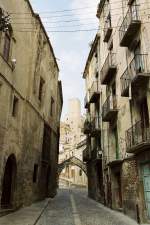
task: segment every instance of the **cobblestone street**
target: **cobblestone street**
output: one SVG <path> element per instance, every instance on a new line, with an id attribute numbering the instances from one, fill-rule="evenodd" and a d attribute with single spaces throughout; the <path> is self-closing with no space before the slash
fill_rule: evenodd
<path id="1" fill-rule="evenodd" d="M 0 225 L 137 225 L 137 223 L 123 214 L 109 209 L 94 201 L 88 198 L 85 189 L 62 189 L 58 191 L 58 195 L 53 199 L 43 201 L 32 205 L 32 206 L 21 209 L 13 213 L 6 216 L 0 218 Z"/>
<path id="2" fill-rule="evenodd" d="M 57 197 L 53 200 L 51 202 L 48 206 L 43 215 L 37 224 L 40 225 L 137 225 L 137 223 L 125 216 L 120 213 L 116 212 L 113 211 L 104 207 L 100 204 L 88 198 L 87 197 L 87 193 L 83 190 L 75 190 L 77 189 L 65 190 L 66 189 L 59 191 L 59 193 Z"/>

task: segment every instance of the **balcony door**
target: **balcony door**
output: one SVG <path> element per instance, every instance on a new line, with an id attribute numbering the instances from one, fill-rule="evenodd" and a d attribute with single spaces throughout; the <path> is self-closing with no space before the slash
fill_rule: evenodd
<path id="1" fill-rule="evenodd" d="M 114 150 L 115 155 L 115 159 L 119 159 L 119 151 L 118 138 L 118 133 L 117 124 L 113 129 L 113 137 L 114 141 L 113 145 L 115 152 Z"/>
<path id="2" fill-rule="evenodd" d="M 147 101 L 147 100 L 146 96 L 141 102 L 140 106 L 140 110 L 141 124 L 142 134 L 142 138 L 143 140 L 147 140 L 148 139 L 150 135 L 148 134 L 150 133 L 149 130 L 149 113 Z"/>
<path id="3" fill-rule="evenodd" d="M 140 41 L 139 41 L 135 49 L 134 50 L 135 68 L 136 73 L 140 73 L 144 71 L 144 66 L 141 53 L 141 45 Z"/>
<path id="4" fill-rule="evenodd" d="M 147 212 L 148 219 L 150 219 L 150 163 L 143 165 L 142 168 L 143 186 L 144 186 L 145 204 Z"/>
<path id="5" fill-rule="evenodd" d="M 116 95 L 116 82 L 114 82 L 112 86 L 112 97 L 113 105 L 113 109 L 116 109 L 117 108 Z"/>

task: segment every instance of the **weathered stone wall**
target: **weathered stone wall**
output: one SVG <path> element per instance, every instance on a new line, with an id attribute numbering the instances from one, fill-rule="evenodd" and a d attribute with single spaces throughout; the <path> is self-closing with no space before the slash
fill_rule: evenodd
<path id="1" fill-rule="evenodd" d="M 130 160 L 125 160 L 122 166 L 122 191 L 123 205 L 123 209 L 126 214 L 129 215 L 136 220 L 137 218 L 137 193 L 138 181 L 137 164 L 135 159 L 128 159 Z"/>
<path id="2" fill-rule="evenodd" d="M 35 22 L 31 24 L 31 28 L 34 29 L 36 24 L 37 32 L 31 33 L 17 32 L 18 28 L 15 24 L 15 14 L 12 14 L 12 25 L 13 35 L 11 38 L 11 49 L 8 61 L 4 60 L 3 56 L 4 40 L 5 33 L 1 32 L 0 37 L 0 62 L 1 66 L 0 71 L 0 150 L 0 200 L 2 195 L 3 184 L 5 168 L 8 157 L 13 154 L 16 159 L 17 168 L 13 198 L 13 207 L 17 207 L 30 204 L 32 202 L 50 195 L 45 188 L 47 179 L 50 183 L 56 183 L 56 178 L 57 164 L 59 129 L 59 124 L 62 106 L 62 99 L 58 90 L 58 76 L 59 70 L 55 58 L 52 47 L 41 23 L 39 18 L 35 16 L 28 1 L 23 0 L 19 1 L 15 0 L 11 1 L 6 0 L 1 2 L 0 6 L 7 12 L 29 13 L 31 18 L 29 22 Z M 50 128 L 52 133 L 56 133 L 56 138 L 52 135 L 49 141 L 49 152 L 50 160 L 45 170 L 48 171 L 49 165 L 55 175 L 51 174 L 50 179 L 47 178 L 47 173 L 43 174 L 44 179 L 41 181 L 42 159 L 42 149 L 44 129 L 45 122 Z M 17 112 L 15 116 L 12 116 L 13 102 L 15 95 L 18 99 Z M 41 100 L 38 99 L 40 80 L 40 76 L 44 81 Z M 34 164 L 38 165 L 37 176 L 36 182 L 33 181 Z M 54 101 L 54 106 L 52 116 L 51 113 L 51 97 Z M 16 59 L 16 63 L 15 68 L 12 67 L 11 59 Z M 56 187 L 53 186 L 53 191 L 55 191 Z M 27 21 L 22 19 L 22 23 Z"/>

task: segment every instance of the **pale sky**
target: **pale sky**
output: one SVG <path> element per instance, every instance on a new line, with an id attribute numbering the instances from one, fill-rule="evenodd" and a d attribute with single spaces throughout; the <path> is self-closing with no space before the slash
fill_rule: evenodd
<path id="1" fill-rule="evenodd" d="M 82 106 L 81 107 L 83 112 L 84 107 L 83 102 L 85 94 L 85 90 L 84 81 L 82 78 L 82 74 L 90 48 L 89 47 L 89 43 L 94 39 L 98 25 L 98 20 L 96 17 L 96 11 L 99 0 L 31 0 L 32 5 L 36 12 L 39 12 L 40 16 L 43 18 L 43 22 L 46 22 L 45 26 L 49 35 L 51 43 L 52 43 L 57 60 L 58 58 L 58 63 L 60 70 L 60 79 L 62 80 L 63 88 L 64 105 L 63 110 L 63 115 L 66 113 L 68 104 L 68 99 L 73 98 L 79 98 L 81 102 Z M 63 33 L 55 33 L 49 31 L 89 30 L 92 30 L 90 29 L 95 29 L 95 31 L 85 32 Z M 55 12 L 58 11 L 62 11 L 65 10 L 64 12 Z"/>

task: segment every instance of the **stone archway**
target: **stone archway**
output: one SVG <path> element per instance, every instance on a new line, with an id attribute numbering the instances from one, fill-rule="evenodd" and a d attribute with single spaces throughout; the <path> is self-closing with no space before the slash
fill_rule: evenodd
<path id="1" fill-rule="evenodd" d="M 2 188 L 1 204 L 1 208 L 11 208 L 13 205 L 14 190 L 15 186 L 16 178 L 17 169 L 17 165 L 15 155 L 14 156 L 13 154 L 9 156 L 6 163 L 4 172 Z"/>
<path id="2" fill-rule="evenodd" d="M 70 164 L 72 164 L 79 167 L 79 169 L 80 167 L 82 171 L 87 175 L 87 171 L 86 164 L 82 161 L 74 156 L 72 157 L 71 157 L 68 159 L 67 159 L 58 165 L 58 175 L 60 175 L 60 174 L 65 167 Z"/>

